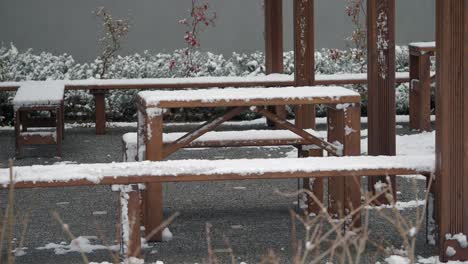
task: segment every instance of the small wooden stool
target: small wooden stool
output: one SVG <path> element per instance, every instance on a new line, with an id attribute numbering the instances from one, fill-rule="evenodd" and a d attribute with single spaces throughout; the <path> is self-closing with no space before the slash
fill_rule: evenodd
<path id="1" fill-rule="evenodd" d="M 14 98 L 13 103 L 15 111 L 15 135 L 16 139 L 15 144 L 16 149 L 15 153 L 17 157 L 20 156 L 22 146 L 27 145 L 32 145 L 53 144 L 57 145 L 57 156 L 62 157 L 62 143 L 64 128 L 64 104 L 63 100 L 64 94 L 64 85 L 58 82 L 29 82 L 23 84 L 18 90 Z M 49 111 L 49 116 L 45 117 L 35 117 L 32 115 L 33 112 Z M 41 128 L 50 128 L 47 130 L 40 129 L 28 131 L 28 127 Z"/>

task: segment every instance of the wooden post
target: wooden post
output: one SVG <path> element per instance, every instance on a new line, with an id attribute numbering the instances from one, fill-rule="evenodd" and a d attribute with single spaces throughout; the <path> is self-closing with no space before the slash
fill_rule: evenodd
<path id="1" fill-rule="evenodd" d="M 314 85 L 315 79 L 315 62 L 314 53 L 315 49 L 314 36 L 314 0 L 294 0 L 294 43 L 295 65 L 295 86 L 307 86 Z M 301 105 L 296 107 L 296 126 L 303 128 L 315 128 L 315 105 Z"/>
<path id="2" fill-rule="evenodd" d="M 164 150 L 163 137 L 163 120 L 162 109 L 152 109 L 152 115 L 145 113 L 146 119 L 146 132 L 144 141 L 146 145 L 146 160 L 155 161 L 162 161 L 164 158 L 163 154 Z M 145 206 L 145 225 L 146 233 L 149 234 L 163 223 L 163 191 L 161 183 L 146 183 L 146 190 L 144 193 L 145 197 L 143 197 Z M 150 241 L 162 241 L 162 230 L 148 239 Z M 161 110 L 159 114 L 154 114 L 160 110 Z"/>
<path id="3" fill-rule="evenodd" d="M 430 67 L 431 63 L 430 58 L 433 53 L 431 52 L 423 52 L 415 50 L 410 47 L 410 96 L 409 100 L 410 114 L 410 128 L 422 131 L 431 131 L 431 125 L 430 116 L 431 112 L 431 84 Z"/>
<path id="4" fill-rule="evenodd" d="M 106 124 L 105 103 L 105 91 L 103 90 L 91 90 L 92 95 L 93 94 L 95 102 L 95 121 L 96 135 L 102 135 L 106 133 Z"/>
<path id="5" fill-rule="evenodd" d="M 396 128 L 395 117 L 396 113 L 395 96 L 395 0 L 368 0 L 367 5 L 368 45 L 368 129 L 369 133 L 368 138 L 368 151 L 369 155 L 396 155 L 396 150 L 395 144 L 396 136 Z M 386 175 L 381 177 L 373 177 L 368 179 L 369 190 L 373 193 L 375 193 L 374 185 L 378 182 L 387 183 Z M 396 181 L 395 176 L 390 176 L 390 182 L 392 186 L 394 198 L 396 196 Z M 383 194 L 377 202 L 385 204 L 390 203 Z"/>
<path id="6" fill-rule="evenodd" d="M 436 126 L 436 198 L 438 222 L 439 246 L 439 256 L 442 261 L 453 260 L 459 260 L 464 261 L 468 260 L 468 247 L 463 247 L 455 240 L 446 239 L 448 234 L 462 234 L 468 237 L 468 0 L 436 0 L 436 46 L 437 76 L 436 115 L 437 119 Z"/>
<path id="7" fill-rule="evenodd" d="M 133 190 L 127 193 L 128 195 L 128 213 L 129 229 L 128 254 L 127 252 L 128 257 L 140 257 L 141 249 L 140 220 L 140 195 L 138 189 L 138 185 L 132 185 Z"/>
<path id="8" fill-rule="evenodd" d="M 277 73 L 283 73 L 283 31 L 282 0 L 264 0 L 265 16 L 265 56 L 266 74 Z M 282 118 L 286 118 L 286 110 L 285 106 L 277 106 L 269 108 L 275 113 Z"/>
<path id="9" fill-rule="evenodd" d="M 339 105 L 329 106 L 327 118 L 328 120 L 328 142 L 340 142 L 343 146 L 343 156 L 355 156 L 360 155 L 360 134 L 361 130 L 360 117 L 360 104 L 355 104 L 351 105 Z M 351 211 L 361 206 L 361 176 L 353 177 L 330 177 L 328 180 L 329 208 L 329 212 L 336 217 L 342 217 L 346 215 Z M 360 226 L 360 214 L 356 214 L 353 217 L 354 228 Z"/>

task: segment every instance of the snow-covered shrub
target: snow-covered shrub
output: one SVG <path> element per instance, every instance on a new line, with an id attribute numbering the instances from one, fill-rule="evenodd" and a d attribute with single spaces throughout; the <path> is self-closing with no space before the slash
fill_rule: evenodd
<path id="1" fill-rule="evenodd" d="M 67 54 L 57 55 L 44 52 L 36 54 L 30 49 L 20 53 L 13 45 L 0 47 L 0 57 L 3 63 L 4 75 L 4 81 L 67 79 L 73 80 L 95 78 L 101 63 L 99 59 L 90 62 L 82 63 L 75 62 L 72 56 Z M 116 56 L 113 60 L 106 73 L 109 78 L 160 78 L 181 77 L 185 75 L 183 50 L 177 50 L 172 53 L 154 53 L 149 51 L 125 56 Z M 264 52 L 242 53 L 234 53 L 228 57 L 208 52 L 195 51 L 193 58 L 200 67 L 195 76 L 244 76 L 265 74 Z M 348 73 L 357 73 L 366 72 L 366 60 L 354 55 L 357 50 L 340 50 L 322 49 L 315 53 L 317 74 Z M 136 111 L 134 101 L 136 90 L 112 90 L 106 98 L 107 114 L 109 120 L 120 121 L 134 120 Z M 93 118 L 94 112 L 94 106 L 93 97 L 86 91 L 67 91 L 65 97 L 67 118 L 71 119 L 88 120 Z M 216 111 L 204 109 L 195 112 L 185 110 L 172 112 L 170 118 L 180 120 L 199 120 L 214 115 Z M 408 88 L 405 84 L 397 87 L 397 114 L 408 114 Z M 408 51 L 407 47 L 396 47 L 396 70 L 400 72 L 409 70 Z M 12 121 L 11 93 L 1 93 L 0 98 L 1 115 Z M 284 52 L 284 73 L 289 74 L 294 74 L 294 51 Z M 366 114 L 367 96 L 367 87 L 363 85 L 350 85 L 346 87 L 356 90 L 363 96 L 363 114 Z M 252 115 L 244 115 L 243 118 L 252 118 Z M 319 111 L 319 115 L 323 115 L 324 111 Z"/>

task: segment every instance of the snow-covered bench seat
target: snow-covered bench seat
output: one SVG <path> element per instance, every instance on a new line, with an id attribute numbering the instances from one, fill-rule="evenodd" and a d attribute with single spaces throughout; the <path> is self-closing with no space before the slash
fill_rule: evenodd
<path id="1" fill-rule="evenodd" d="M 294 146 L 311 145 L 308 141 L 294 133 L 288 130 L 244 130 L 240 131 L 212 131 L 205 134 L 195 140 L 185 147 L 186 148 L 224 147 L 235 147 L 258 146 L 283 146 L 290 145 Z M 135 132 L 130 132 L 123 135 L 122 139 L 123 143 L 123 149 L 124 161 L 137 161 L 137 148 L 138 134 Z M 163 140 L 165 144 L 174 142 L 186 134 L 184 133 L 165 133 L 163 136 Z M 304 130 L 319 138 L 323 137 L 318 133 L 311 129 Z"/>
<path id="2" fill-rule="evenodd" d="M 209 160 L 177 160 L 153 162 L 149 161 L 112 163 L 82 164 L 38 165 L 14 167 L 14 175 L 15 188 L 55 187 L 93 185 L 134 184 L 149 182 L 177 182 L 200 181 L 235 180 L 260 179 L 276 179 L 340 176 L 349 177 L 357 175 L 372 176 L 390 175 L 421 174 L 425 175 L 430 174 L 434 171 L 435 161 L 434 155 L 424 155 L 422 156 L 356 156 L 334 157 L 313 157 L 297 159 L 293 158 L 259 159 Z M 9 184 L 9 169 L 0 169 L 0 186 L 6 188 Z"/>
<path id="3" fill-rule="evenodd" d="M 63 102 L 65 86 L 58 82 L 23 82 L 19 88 L 13 100 L 13 104 L 15 112 L 16 155 L 20 155 L 22 146 L 26 145 L 41 144 L 57 144 L 57 155 L 61 157 L 61 149 L 64 126 L 63 124 L 64 106 Z M 48 116 L 38 118 L 30 115 L 34 112 L 39 112 L 44 111 L 50 112 Z M 28 127 L 48 127 L 50 131 L 28 131 Z"/>
<path id="4" fill-rule="evenodd" d="M 14 168 L 14 183 L 16 189 L 22 188 L 109 185 L 126 185 L 115 189 L 124 193 L 120 196 L 126 198 L 122 212 L 127 214 L 121 219 L 128 219 L 127 227 L 122 229 L 127 230 L 128 252 L 129 256 L 139 256 L 141 244 L 139 224 L 129 225 L 128 223 L 140 221 L 140 197 L 138 183 L 163 182 L 221 181 L 228 180 L 273 179 L 307 178 L 312 177 L 350 177 L 359 176 L 404 175 L 421 174 L 425 175 L 433 173 L 435 164 L 435 156 L 378 156 L 330 157 L 294 159 L 289 158 L 271 159 L 206 160 L 182 160 L 151 162 L 150 161 L 102 164 L 79 164 L 41 165 L 18 167 Z M 0 169 L 0 186 L 8 189 L 10 182 L 9 169 Z"/>

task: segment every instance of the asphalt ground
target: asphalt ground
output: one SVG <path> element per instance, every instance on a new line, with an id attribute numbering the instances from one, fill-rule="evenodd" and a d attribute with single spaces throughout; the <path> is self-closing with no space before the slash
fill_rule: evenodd
<path id="1" fill-rule="evenodd" d="M 181 214 L 169 225 L 174 237 L 170 242 L 152 243 L 143 252 L 144 259 L 149 263 L 159 260 L 169 263 L 208 263 L 208 252 L 206 226 L 209 222 L 212 227 L 210 236 L 212 247 L 222 263 L 230 263 L 231 259 L 225 248 L 227 238 L 237 262 L 258 263 L 271 251 L 278 258 L 280 263 L 289 263 L 293 261 L 291 230 L 292 231 L 291 210 L 301 214 L 296 197 L 279 194 L 296 192 L 298 188 L 298 180 L 241 181 L 178 183 L 165 184 L 164 189 L 165 214 L 169 215 L 177 211 Z M 58 188 L 18 190 L 14 192 L 16 218 L 13 235 L 16 247 L 24 246 L 24 255 L 16 257 L 16 263 L 85 263 L 80 253 L 56 254 L 53 249 L 45 250 L 36 249 L 50 243 L 69 244 L 71 240 L 53 215 L 55 211 L 63 222 L 67 223 L 73 236 L 90 237 L 93 244 L 116 245 L 118 210 L 118 195 L 106 186 Z M 104 163 L 121 161 L 122 154 L 121 135 L 127 132 L 136 131 L 135 127 L 109 128 L 107 135 L 95 136 L 93 128 L 75 128 L 66 130 L 62 159 L 55 157 L 55 148 L 51 146 L 37 146 L 26 149 L 22 158 L 14 161 L 15 166 L 38 164 L 53 164 L 57 162 Z M 402 248 L 402 238 L 392 225 L 381 216 L 382 211 L 391 215 L 391 209 L 376 210 L 369 210 L 369 242 L 361 263 L 373 263 L 384 258 L 386 254 L 372 244 L 384 248 Z M 223 148 L 217 149 L 183 150 L 174 154 L 171 159 L 269 158 L 295 156 L 293 147 L 274 147 L 256 148 Z M 410 201 L 424 196 L 425 180 L 398 177 L 398 200 Z M 14 154 L 14 132 L 10 129 L 0 129 L 0 167 L 8 167 L 8 161 Z M 426 244 L 424 224 L 417 236 L 416 254 L 426 257 L 435 255 L 437 249 Z M 113 261 L 112 255 L 119 253 L 106 250 L 96 250 L 85 255 L 91 261 Z M 420 206 L 400 211 L 407 221 L 415 221 L 417 213 L 424 207 Z M 8 191 L 0 190 L 0 212 L 3 217 L 8 201 Z M 410 134 L 405 124 L 398 124 L 398 134 Z M 297 239 L 305 239 L 303 229 L 297 221 Z M 191 127 L 177 127 L 177 130 L 187 130 Z M 2 250 L 2 259 L 6 257 L 6 250 Z M 229 129 L 238 129 L 241 127 L 229 127 Z M 7 242 L 4 236 L 3 248 Z"/>

